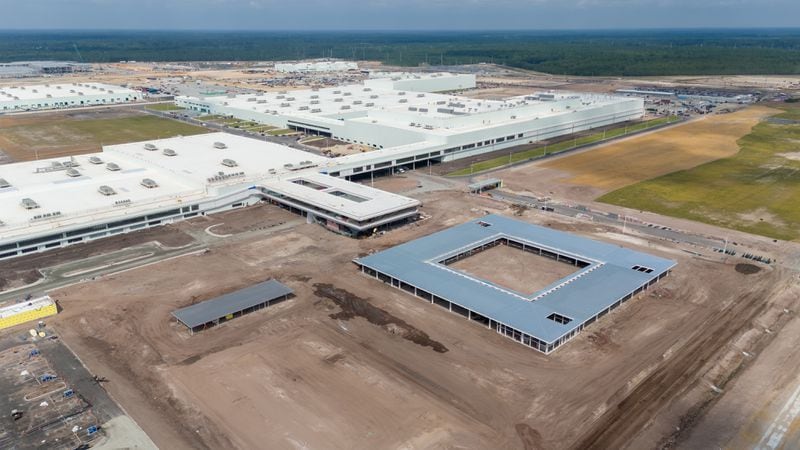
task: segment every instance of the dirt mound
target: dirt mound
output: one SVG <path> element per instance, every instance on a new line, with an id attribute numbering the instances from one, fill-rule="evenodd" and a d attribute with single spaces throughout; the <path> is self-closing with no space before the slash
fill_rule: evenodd
<path id="1" fill-rule="evenodd" d="M 755 265 L 746 263 L 740 263 L 735 265 L 735 270 L 739 273 L 741 273 L 746 275 L 753 274 L 760 272 L 762 269 Z"/>
<path id="2" fill-rule="evenodd" d="M 519 423 L 515 425 L 515 429 L 523 444 L 523 448 L 526 450 L 537 450 L 543 448 L 541 434 L 535 429 L 524 423 Z"/>
<path id="3" fill-rule="evenodd" d="M 423 331 L 394 316 L 388 312 L 371 304 L 368 300 L 357 296 L 343 289 L 337 288 L 330 284 L 318 283 L 313 286 L 315 295 L 332 301 L 341 308 L 340 312 L 330 315 L 331 319 L 348 320 L 358 317 L 364 318 L 373 324 L 381 327 L 389 333 L 400 335 L 405 339 L 422 346 L 430 347 L 438 353 L 446 353 L 449 349 L 439 342 L 433 340 Z"/>

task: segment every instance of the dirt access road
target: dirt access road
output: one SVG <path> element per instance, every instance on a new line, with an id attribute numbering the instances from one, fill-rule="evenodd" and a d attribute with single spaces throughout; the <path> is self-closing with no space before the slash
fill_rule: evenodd
<path id="1" fill-rule="evenodd" d="M 670 435 L 661 429 L 680 423 L 680 417 L 664 413 L 677 394 L 706 383 L 704 377 L 725 377 L 735 367 L 719 357 L 764 314 L 782 306 L 786 273 L 767 269 L 748 275 L 737 272 L 732 264 L 694 257 L 670 244 L 615 234 L 616 229 L 551 217 L 538 211 L 523 211 L 522 219 L 625 245 L 678 260 L 677 270 L 651 291 L 621 307 L 550 356 L 544 356 L 488 330 L 357 273 L 351 259 L 491 212 L 514 214 L 506 204 L 449 190 L 421 195 L 428 220 L 371 239 L 357 240 L 336 236 L 315 225 L 300 225 L 275 233 L 212 246 L 208 253 L 187 256 L 105 277 L 52 292 L 64 310 L 50 322 L 93 372 L 110 378 L 107 389 L 161 448 L 384 448 L 389 447 L 568 448 L 578 443 L 624 443 L 646 434 L 651 447 Z M 192 336 L 169 317 L 173 310 L 274 276 L 297 292 L 291 300 Z M 594 431 L 613 426 L 620 434 L 612 439 Z M 642 404 L 633 418 L 626 416 L 627 408 Z M 331 297 L 328 284 L 346 299 Z"/>

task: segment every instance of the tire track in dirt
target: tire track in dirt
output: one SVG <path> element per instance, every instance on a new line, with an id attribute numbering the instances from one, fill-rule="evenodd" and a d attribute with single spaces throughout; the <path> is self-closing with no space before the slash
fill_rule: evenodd
<path id="1" fill-rule="evenodd" d="M 643 429 L 656 414 L 679 394 L 699 380 L 698 375 L 708 361 L 712 359 L 717 352 L 724 347 L 769 306 L 768 300 L 775 291 L 773 287 L 767 294 L 756 289 L 733 300 L 728 307 L 705 322 L 694 335 L 690 336 L 683 347 L 674 351 L 672 357 L 661 362 L 660 367 L 638 385 L 633 391 L 613 405 L 573 444 L 572 448 L 578 449 L 593 448 L 624 448 L 629 439 Z M 622 395 L 619 391 L 612 398 Z"/>

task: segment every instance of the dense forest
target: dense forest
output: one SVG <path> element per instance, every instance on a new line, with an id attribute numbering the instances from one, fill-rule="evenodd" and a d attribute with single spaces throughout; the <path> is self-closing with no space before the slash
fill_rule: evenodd
<path id="1" fill-rule="evenodd" d="M 377 60 L 393 65 L 416 66 L 422 64 L 445 65 L 486 62 L 556 74 L 611 76 L 693 74 L 800 74 L 800 29 L 766 30 L 688 30 L 561 32 L 506 31 L 466 32 L 294 32 L 104 31 L 0 32 L 0 61 L 43 60 L 81 60 L 87 62 L 111 62 L 123 60 L 152 61 L 219 61 L 280 60 L 324 57 Z"/>

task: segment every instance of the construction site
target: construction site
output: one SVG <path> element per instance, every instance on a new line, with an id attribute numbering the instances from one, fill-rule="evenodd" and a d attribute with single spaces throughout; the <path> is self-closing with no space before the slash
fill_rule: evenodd
<path id="1" fill-rule="evenodd" d="M 53 154 L 63 159 L 75 154 L 81 178 L 48 173 L 23 176 L 44 163 L 36 160 L 1 167 L 17 190 L 0 192 L 15 220 L 8 220 L 15 254 L 0 262 L 0 303 L 18 307 L 46 294 L 58 310 L 0 331 L 0 396 L 22 416 L 3 415 L 0 438 L 21 448 L 126 447 L 184 449 L 249 448 L 493 448 L 552 449 L 605 448 L 792 448 L 800 436 L 793 414 L 800 356 L 797 351 L 800 247 L 794 242 L 597 201 L 598 197 L 619 188 L 735 155 L 736 141 L 775 112 L 760 105 L 739 105 L 737 112 L 692 118 L 586 145 L 550 157 L 509 164 L 467 175 L 441 176 L 463 166 L 428 154 L 419 166 L 384 148 L 356 154 L 364 174 L 337 173 L 337 163 L 351 171 L 348 161 L 319 154 L 293 137 L 267 136 L 259 142 L 243 132 L 213 127 L 204 119 L 135 110 L 140 114 L 208 130 L 196 136 L 133 139 L 104 146 L 101 153 L 83 148 Z M 557 84 L 555 78 L 478 76 L 476 89 L 464 89 L 463 96 L 524 95 L 530 84 Z M 21 196 L 45 203 L 62 194 L 65 217 L 46 223 L 29 218 L 46 211 L 20 209 Z M 75 225 L 75 235 L 69 221 L 82 217 L 81 186 L 91 186 L 92 227 Z M 222 167 L 244 175 L 211 180 L 207 174 Z M 65 241 L 30 241 L 41 228 Z M 139 184 L 148 175 L 158 182 L 165 196 Z M 392 154 L 388 170 L 364 162 Z M 239 88 L 254 75 L 234 68 Z M 119 193 L 111 199 L 97 192 L 102 183 Z M 634 82 L 608 82 L 604 95 Z M 342 233 L 340 225 L 362 227 L 360 233 Z M 316 73 L 314 68 L 287 66 L 286 70 Z M 132 205 L 112 206 L 121 198 L 133 198 Z M 107 163 L 119 164 L 121 172 L 106 170 Z M 704 144 L 693 152 L 692 136 Z M 163 210 L 175 215 L 149 218 Z M 598 80 L 587 91 L 601 92 Z"/>

